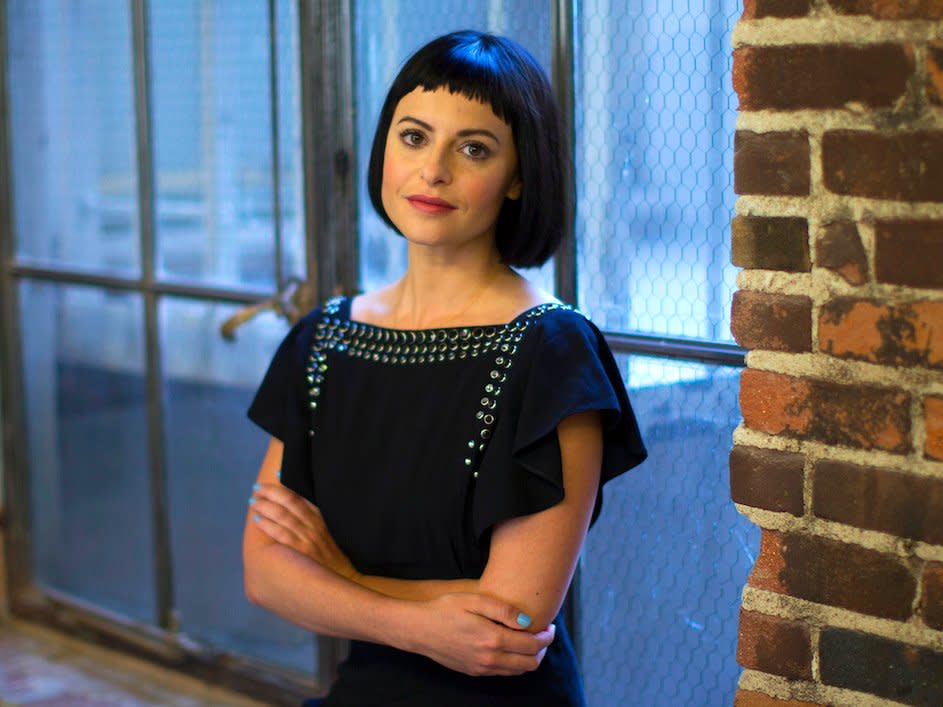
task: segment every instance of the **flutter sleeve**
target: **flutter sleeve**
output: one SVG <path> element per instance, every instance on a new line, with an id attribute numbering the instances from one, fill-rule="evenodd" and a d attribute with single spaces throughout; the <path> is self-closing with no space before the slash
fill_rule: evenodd
<path id="1" fill-rule="evenodd" d="M 523 346 L 516 361 L 491 442 L 483 458 L 473 504 L 473 524 L 479 539 L 499 521 L 545 510 L 564 499 L 561 453 L 557 433 L 559 423 L 575 413 L 600 411 L 604 446 L 600 483 L 592 518 L 596 521 L 602 506 L 602 484 L 640 464 L 647 456 L 636 419 L 617 365 L 604 338 L 597 328 L 579 312 L 564 309 L 544 316 L 533 333 L 534 339 Z"/>
<path id="2" fill-rule="evenodd" d="M 277 349 L 247 412 L 248 418 L 269 434 L 283 443 L 283 453 L 281 469 L 281 483 L 290 489 L 313 501 L 314 494 L 313 481 L 310 468 L 310 454 L 308 440 L 308 418 L 307 393 L 305 382 L 305 362 L 312 339 L 314 324 L 319 313 L 316 309 L 292 327 Z"/>

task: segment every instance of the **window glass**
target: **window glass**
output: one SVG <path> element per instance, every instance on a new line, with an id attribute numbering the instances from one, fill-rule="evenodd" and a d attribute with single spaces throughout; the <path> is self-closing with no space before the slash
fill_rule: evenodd
<path id="1" fill-rule="evenodd" d="M 357 2 L 355 6 L 357 119 L 358 184 L 363 186 L 358 203 L 361 264 L 361 289 L 370 290 L 392 282 L 406 270 L 406 242 L 386 226 L 373 209 L 366 188 L 366 171 L 378 116 L 390 84 L 406 59 L 424 44 L 434 38 L 452 31 L 473 28 L 508 36 L 523 44 L 550 74 L 550 4 L 542 0 L 522 0 L 511 3 L 500 0 L 472 3 L 460 0 L 388 0 L 384 2 Z M 547 291 L 553 291 L 553 272 L 551 264 L 526 273 Z"/>
<path id="2" fill-rule="evenodd" d="M 736 105 L 730 77 L 730 32 L 740 12 L 736 0 L 705 1 L 641 0 L 636 3 L 612 3 L 607 0 L 582 1 L 577 33 L 576 152 L 578 201 L 579 301 L 581 308 L 606 330 L 729 341 L 729 306 L 736 270 L 729 262 L 728 230 L 735 197 L 732 187 L 732 143 Z"/>
<path id="3" fill-rule="evenodd" d="M 156 189 L 157 260 L 159 273 L 168 278 L 232 286 L 274 287 L 275 278 L 273 154 L 271 108 L 269 20 L 266 2 L 234 3 L 221 0 L 172 0 L 149 4 L 152 100 Z M 299 124 L 297 80 L 297 30 L 289 0 L 277 3 L 277 65 L 279 72 L 279 94 L 282 225 L 289 269 L 297 271 L 303 261 Z"/>
<path id="4" fill-rule="evenodd" d="M 109 292 L 101 289 L 26 282 L 20 288 L 22 339 L 30 483 L 33 560 L 38 582 L 124 616 L 151 623 L 156 619 L 153 533 L 149 471 L 142 300 L 138 294 Z"/>
<path id="5" fill-rule="evenodd" d="M 136 163 L 135 155 L 129 3 L 92 0 L 85 2 L 11 0 L 6 3 L 7 26 L 10 146 L 12 157 L 15 250 L 20 259 L 86 269 L 135 274 L 139 266 Z"/>
<path id="6" fill-rule="evenodd" d="M 247 602 L 243 588 L 241 545 L 243 524 L 253 482 L 269 438 L 246 420 L 245 411 L 274 351 L 287 330 L 284 322 L 271 314 L 261 316 L 240 328 L 234 341 L 224 341 L 219 334 L 221 323 L 235 311 L 234 307 L 169 297 L 161 302 L 160 319 L 165 387 L 167 470 L 173 566 L 174 595 L 181 631 L 206 643 L 240 654 L 257 657 L 310 673 L 314 666 L 314 636 Z"/>
<path id="7" fill-rule="evenodd" d="M 740 669 L 735 658 L 741 589 L 758 553 L 760 530 L 737 512 L 729 496 L 727 462 L 733 431 L 741 418 L 737 400 L 740 369 L 620 354 L 617 359 L 622 369 L 650 456 L 646 463 L 605 485 L 604 511 L 589 534 L 582 559 L 579 592 L 579 646 L 589 705 L 595 707 L 703 705 L 732 704 Z"/>

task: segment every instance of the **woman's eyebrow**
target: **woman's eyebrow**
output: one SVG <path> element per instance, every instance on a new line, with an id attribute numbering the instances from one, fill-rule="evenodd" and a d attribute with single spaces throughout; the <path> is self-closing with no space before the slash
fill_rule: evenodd
<path id="1" fill-rule="evenodd" d="M 465 137 L 473 135 L 483 135 L 490 138 L 500 146 L 501 140 L 492 131 L 482 128 L 473 128 L 471 129 L 465 129 L 461 130 L 456 133 L 459 137 Z M 434 132 L 434 128 L 429 124 L 417 118 L 408 115 L 398 119 L 397 124 L 407 121 L 415 123 L 424 129 L 430 132 Z"/>

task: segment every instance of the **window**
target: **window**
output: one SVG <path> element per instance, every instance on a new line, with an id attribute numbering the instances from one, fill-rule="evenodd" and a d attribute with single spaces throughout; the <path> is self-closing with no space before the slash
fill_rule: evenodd
<path id="1" fill-rule="evenodd" d="M 330 678 L 342 646 L 312 637 L 247 604 L 242 595 L 239 543 L 244 506 L 266 440 L 243 419 L 243 411 L 286 325 L 270 311 L 250 320 L 230 343 L 219 336 L 220 325 L 236 311 L 285 287 L 292 277 L 313 281 L 318 295 L 376 287 L 404 268 L 404 245 L 373 213 L 363 184 L 373 128 L 387 86 L 404 59 L 427 39 L 470 26 L 509 35 L 528 47 L 554 78 L 572 135 L 578 205 L 574 248 L 531 276 L 577 305 L 606 331 L 621 366 L 652 455 L 648 463 L 606 487 L 606 510 L 588 540 L 570 611 L 591 705 L 730 703 L 739 671 L 734 659 L 739 591 L 758 547 L 758 531 L 734 510 L 726 482 L 727 451 L 739 415 L 736 392 L 742 353 L 730 342 L 728 314 L 734 271 L 728 264 L 728 226 L 733 206 L 731 150 L 734 110 L 728 35 L 739 12 L 734 0 L 553 1 L 309 0 L 130 0 L 126 3 L 0 1 L 0 88 L 7 101 L 0 125 L 8 145 L 9 193 L 0 194 L 4 413 L 17 441 L 4 451 L 14 492 L 11 543 L 15 608 L 20 614 L 83 621 L 110 635 L 215 667 L 224 677 L 309 692 Z"/>

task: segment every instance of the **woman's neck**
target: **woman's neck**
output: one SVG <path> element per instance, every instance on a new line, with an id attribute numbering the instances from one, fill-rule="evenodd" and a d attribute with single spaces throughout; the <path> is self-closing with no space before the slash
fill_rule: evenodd
<path id="1" fill-rule="evenodd" d="M 474 323 L 483 313 L 504 278 L 514 277 L 513 271 L 501 263 L 497 250 L 484 253 L 435 253 L 429 249 L 410 246 L 408 269 L 402 279 L 392 287 L 390 302 L 390 318 L 403 328 L 425 328 L 441 326 L 456 326 L 467 323 Z"/>

